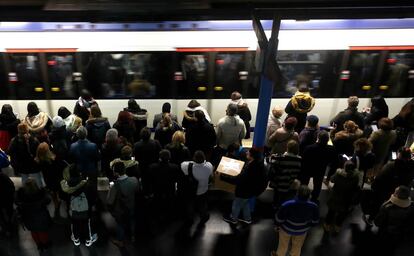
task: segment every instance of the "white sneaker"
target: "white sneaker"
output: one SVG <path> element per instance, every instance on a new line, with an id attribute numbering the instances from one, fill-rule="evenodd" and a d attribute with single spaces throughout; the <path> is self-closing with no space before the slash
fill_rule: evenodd
<path id="1" fill-rule="evenodd" d="M 91 240 L 87 240 L 85 243 L 85 246 L 89 247 L 95 242 L 98 240 L 98 236 L 95 232 L 95 234 L 93 234 L 91 238 L 92 238 Z"/>
<path id="2" fill-rule="evenodd" d="M 72 240 L 75 246 L 80 246 L 80 244 L 81 244 L 79 239 L 74 239 L 76 238 L 72 235 L 74 234 L 71 235 L 71 240 Z"/>

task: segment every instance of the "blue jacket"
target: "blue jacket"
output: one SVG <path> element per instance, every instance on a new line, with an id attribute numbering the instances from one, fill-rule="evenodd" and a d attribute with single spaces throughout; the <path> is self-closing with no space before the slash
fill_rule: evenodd
<path id="1" fill-rule="evenodd" d="M 69 155 L 71 162 L 75 163 L 81 172 L 81 173 L 86 174 L 97 171 L 97 163 L 99 159 L 99 153 L 97 145 L 85 139 L 86 140 L 79 140 L 71 145 Z"/>
<path id="2" fill-rule="evenodd" d="M 309 200 L 305 201 L 300 200 L 296 198 L 295 199 L 284 202 L 276 215 L 276 220 L 277 224 L 281 226 L 284 231 L 291 235 L 302 235 L 306 233 L 312 226 L 316 225 L 319 221 L 319 210 L 317 205 Z"/>

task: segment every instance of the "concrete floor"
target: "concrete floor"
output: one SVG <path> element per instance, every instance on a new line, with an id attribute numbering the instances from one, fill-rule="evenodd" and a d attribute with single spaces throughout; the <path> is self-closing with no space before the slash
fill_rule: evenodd
<path id="1" fill-rule="evenodd" d="M 277 237 L 273 225 L 273 214 L 269 203 L 273 192 L 267 191 L 258 199 L 254 223 L 249 226 L 239 224 L 234 228 L 222 220 L 222 215 L 230 210 L 232 195 L 222 191 L 211 191 L 209 195 L 209 205 L 211 217 L 205 226 L 197 229 L 195 224 L 190 231 L 182 229 L 183 223 L 179 218 L 167 225 L 155 220 L 150 203 L 142 201 L 138 207 L 136 243 L 127 243 L 126 249 L 120 250 L 110 242 L 110 238 L 114 233 L 115 222 L 108 212 L 102 211 L 98 223 L 99 241 L 90 248 L 73 246 L 70 237 L 70 225 L 61 221 L 54 224 L 50 231 L 53 248 L 46 254 L 41 255 L 70 256 L 111 256 L 115 255 L 182 256 L 192 255 L 199 256 L 221 255 L 226 256 L 269 256 L 271 251 L 277 247 Z M 372 248 L 377 247 L 375 236 L 376 229 L 366 230 L 361 218 L 360 208 L 356 208 L 345 224 L 342 231 L 337 236 L 329 236 L 324 233 L 320 224 L 310 231 L 305 243 L 302 255 L 307 256 L 332 255 L 337 256 L 372 255 Z M 0 238 L 0 256 L 32 256 L 39 255 L 29 232 L 19 227 L 10 239 Z M 401 245 L 395 255 L 414 256 L 414 245 L 408 237 Z M 325 216 L 327 210 L 325 204 L 327 191 L 323 191 L 321 198 L 321 216 Z M 100 192 L 100 197 L 104 200 L 106 192 Z M 65 215 L 63 205 L 60 212 Z"/>

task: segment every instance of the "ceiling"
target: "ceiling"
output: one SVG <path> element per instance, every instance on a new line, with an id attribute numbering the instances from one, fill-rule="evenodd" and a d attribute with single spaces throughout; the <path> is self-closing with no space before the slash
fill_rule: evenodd
<path id="1" fill-rule="evenodd" d="M 263 0 L 132 0 L 94 0 L 90 1 L 80 0 L 0 0 L 0 21 L 64 21 L 117 22 L 183 20 L 217 20 L 240 19 L 251 19 L 252 9 L 256 11 L 261 18 L 270 18 L 277 14 L 286 19 L 337 18 L 399 18 L 414 17 L 414 1 L 398 0 L 391 1 L 377 0 Z"/>

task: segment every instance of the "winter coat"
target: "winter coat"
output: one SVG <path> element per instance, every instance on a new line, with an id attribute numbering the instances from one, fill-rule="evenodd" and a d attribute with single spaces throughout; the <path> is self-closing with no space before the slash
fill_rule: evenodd
<path id="1" fill-rule="evenodd" d="M 324 177 L 327 166 L 330 166 L 330 169 L 336 168 L 337 164 L 337 154 L 334 147 L 330 145 L 323 145 L 319 143 L 314 144 L 309 146 L 304 150 L 302 158 L 302 165 L 303 175 L 307 177 Z"/>
<path id="2" fill-rule="evenodd" d="M 372 190 L 385 200 L 393 193 L 397 187 L 402 185 L 412 187 L 414 178 L 414 160 L 405 160 L 397 159 L 394 161 L 390 161 L 384 165 L 382 169 L 375 178 L 372 184 Z"/>
<path id="3" fill-rule="evenodd" d="M 241 145 L 246 133 L 246 129 L 242 119 L 237 115 L 235 116 L 226 116 L 220 119 L 217 125 L 216 129 L 217 143 L 220 148 L 227 150 L 228 146 L 234 143 Z"/>
<path id="4" fill-rule="evenodd" d="M 298 121 L 296 127 L 295 126 L 295 131 L 299 132 L 305 127 L 307 114 L 309 112 L 314 108 L 315 102 L 314 98 L 307 92 L 307 93 L 297 91 L 288 103 L 285 109 L 285 111 L 287 114 L 287 118 L 290 117 L 296 117 L 297 121 Z"/>
<path id="5" fill-rule="evenodd" d="M 165 127 L 159 123 L 155 130 L 155 132 L 154 139 L 159 141 L 160 144 L 163 149 L 168 143 L 169 143 L 172 141 L 172 137 L 175 132 L 181 130 L 181 128 L 177 123 L 173 121 L 170 126 L 166 127 Z"/>
<path id="6" fill-rule="evenodd" d="M 181 171 L 179 166 L 175 164 L 162 162 L 158 162 L 150 165 L 149 170 L 151 177 L 152 184 L 154 196 L 157 198 L 170 198 L 174 196 L 176 188 L 175 186 L 180 180 L 183 175 Z"/>
<path id="7" fill-rule="evenodd" d="M 88 132 L 88 137 L 87 135 L 88 140 L 89 140 L 94 143 L 99 147 L 97 148 L 101 148 L 102 144 L 105 142 L 106 132 L 111 128 L 107 118 L 103 117 L 98 117 L 100 118 L 91 118 L 86 121 L 86 128 Z"/>
<path id="8" fill-rule="evenodd" d="M 134 216 L 135 208 L 135 201 L 136 193 L 138 189 L 138 180 L 134 177 L 129 177 L 125 175 L 120 177 L 115 181 L 115 185 L 110 188 L 108 195 L 107 201 L 108 209 L 113 217 L 115 218 L 117 222 L 123 221 L 124 218 L 129 218 L 130 216 Z"/>
<path id="9" fill-rule="evenodd" d="M 301 170 L 302 160 L 300 156 L 289 153 L 285 153 L 285 154 L 273 157 L 272 155 L 271 163 L 271 167 L 269 173 L 270 186 L 278 192 L 284 193 L 288 193 L 291 185 L 294 180 L 300 178 Z"/>
<path id="10" fill-rule="evenodd" d="M 136 132 L 136 130 L 134 122 L 129 123 L 122 123 L 116 122 L 113 126 L 118 132 L 118 136 L 121 137 L 121 136 L 125 138 L 130 144 L 134 143 L 134 136 Z"/>
<path id="11" fill-rule="evenodd" d="M 147 124 L 148 114 L 147 110 L 142 108 L 135 110 L 134 110 L 126 108 L 124 110 L 129 112 L 132 116 L 132 118 L 134 122 L 135 127 L 134 140 L 136 142 L 140 140 L 140 130 L 141 132 L 142 128 L 147 127 Z"/>
<path id="12" fill-rule="evenodd" d="M 244 104 L 240 104 L 236 105 L 238 106 L 237 114 L 243 121 L 245 125 L 246 133 L 245 139 L 246 137 L 246 139 L 250 138 L 250 122 L 252 118 L 250 110 L 247 104 L 245 102 Z"/>
<path id="13" fill-rule="evenodd" d="M 314 144 L 316 142 L 319 131 L 319 129 L 315 128 L 306 127 L 300 132 L 299 137 L 299 144 L 300 154 L 301 156 L 307 146 Z"/>
<path id="14" fill-rule="evenodd" d="M 358 108 L 348 108 L 343 111 L 339 112 L 331 121 L 330 124 L 336 128 L 332 130 L 331 137 L 334 137 L 335 133 L 336 133 L 343 130 L 344 128 L 343 126 L 346 121 L 351 120 L 355 122 L 361 130 L 362 129 L 364 128 L 364 117 L 362 113 L 358 112 Z"/>
<path id="15" fill-rule="evenodd" d="M 44 112 L 39 112 L 38 114 L 30 117 L 26 116 L 22 123 L 26 123 L 28 127 L 30 132 L 34 134 L 39 134 L 44 130 L 48 131 L 49 133 L 52 126 L 52 122 L 49 116 Z"/>
<path id="16" fill-rule="evenodd" d="M 20 120 L 15 117 L 15 116 L 11 114 L 9 115 L 4 114 L 0 114 L 0 148 L 5 151 L 7 150 L 10 144 L 12 138 L 16 136 L 17 134 L 17 126 L 20 122 Z"/>
<path id="17" fill-rule="evenodd" d="M 235 196 L 238 198 L 244 198 L 246 199 L 259 196 L 267 187 L 268 181 L 264 165 L 263 160 L 254 160 L 251 162 L 246 164 L 240 174 L 235 177 L 226 176 L 222 176 L 221 178 L 230 182 L 236 185 L 235 192 Z"/>
<path id="18" fill-rule="evenodd" d="M 171 154 L 171 158 L 170 162 L 179 165 L 185 161 L 189 161 L 191 158 L 191 154 L 189 150 L 185 145 L 181 144 L 173 144 L 171 143 L 167 145 L 166 146 L 165 148 L 169 150 Z"/>
<path id="19" fill-rule="evenodd" d="M 12 206 L 14 202 L 15 191 L 15 187 L 13 181 L 5 174 L 1 172 L 0 173 L 0 209 L 6 208 Z"/>
<path id="20" fill-rule="evenodd" d="M 114 144 L 108 144 L 106 143 L 102 145 L 101 156 L 101 167 L 102 173 L 106 174 L 109 178 L 113 176 L 113 172 L 110 168 L 110 163 L 115 159 L 120 157 L 121 153 L 122 145 L 118 143 Z"/>
<path id="21" fill-rule="evenodd" d="M 339 168 L 336 173 L 331 177 L 331 182 L 334 183 L 331 193 L 327 202 L 328 208 L 335 211 L 342 212 L 347 211 L 353 203 L 358 192 L 358 184 L 359 180 L 357 171 L 355 170 L 351 172 L 347 172 Z"/>
<path id="22" fill-rule="evenodd" d="M 204 120 L 196 123 L 193 125 L 187 128 L 185 135 L 186 141 L 186 145 L 189 149 L 192 154 L 197 150 L 202 150 L 206 154 L 211 153 L 213 149 L 216 144 L 216 134 L 214 129 L 211 124 Z"/>
<path id="23" fill-rule="evenodd" d="M 65 124 L 67 131 L 71 133 L 75 133 L 78 127 L 79 128 L 82 124 L 82 119 L 79 117 L 73 114 L 72 114 L 63 119 L 63 120 Z"/>
<path id="24" fill-rule="evenodd" d="M 284 127 L 280 127 L 282 128 L 277 129 L 274 133 L 270 135 L 269 140 L 270 145 L 272 145 L 272 153 L 277 154 L 283 154 L 287 149 L 287 145 L 290 140 L 294 140 L 298 142 L 299 136 L 298 138 L 298 133 L 294 131 L 289 131 L 284 128 Z"/>
<path id="25" fill-rule="evenodd" d="M 269 138 L 276 130 L 282 127 L 282 125 L 280 119 L 275 117 L 271 114 L 270 114 L 268 119 L 266 135 L 266 146 L 270 148 L 272 147 L 272 143 L 270 143 Z"/>
<path id="26" fill-rule="evenodd" d="M 387 131 L 385 131 L 381 129 L 375 131 L 370 135 L 369 140 L 372 144 L 372 151 L 375 155 L 376 156 L 375 163 L 378 164 L 383 164 L 387 159 L 389 155 L 390 147 L 395 143 L 397 136 L 395 130 Z"/>
<path id="27" fill-rule="evenodd" d="M 200 106 L 193 108 L 187 107 L 183 114 L 182 127 L 186 128 L 187 129 L 195 122 L 194 118 L 194 114 L 196 110 L 200 110 L 204 113 L 206 121 L 209 123 L 211 122 L 211 119 L 207 111 L 207 110 Z"/>
<path id="28" fill-rule="evenodd" d="M 36 165 L 34 159 L 36 155 L 37 148 L 39 144 L 38 140 L 34 136 L 28 135 L 27 137 L 20 135 L 18 135 L 12 139 L 8 152 L 11 158 L 11 164 L 15 171 L 16 172 L 21 174 L 25 174 L 36 173 L 40 171 L 36 169 Z"/>
<path id="29" fill-rule="evenodd" d="M 99 161 L 100 157 L 98 148 L 96 144 L 85 139 L 83 140 L 79 140 L 71 145 L 69 153 L 69 158 L 71 162 L 75 163 L 77 167 L 81 172 L 82 174 L 87 175 L 91 173 L 95 173 L 98 169 L 97 168 L 97 162 Z"/>
<path id="30" fill-rule="evenodd" d="M 29 231 L 34 232 L 46 232 L 52 224 L 51 219 L 47 206 L 51 200 L 47 196 L 45 191 L 41 190 L 34 194 L 26 194 L 23 189 L 20 189 L 17 194 L 17 200 L 18 212 L 20 213 L 22 221 L 24 225 Z"/>
<path id="31" fill-rule="evenodd" d="M 335 134 L 333 141 L 332 141 L 338 154 L 345 154 L 349 156 L 353 155 L 354 149 L 353 143 L 355 142 L 355 141 L 363 136 L 363 134 L 362 130 L 358 129 L 355 133 L 350 133 L 344 130 L 339 132 Z"/>
<path id="32" fill-rule="evenodd" d="M 385 234 L 392 235 L 399 238 L 402 235 L 410 231 L 413 227 L 414 207 L 410 199 L 403 200 L 391 195 L 391 197 L 388 201 L 383 204 L 377 216 L 374 221 L 375 225 L 378 226 L 380 234 Z"/>
<path id="33" fill-rule="evenodd" d="M 50 190 L 56 192 L 60 191 L 60 182 L 63 178 L 63 170 L 69 165 L 65 161 L 57 158 L 54 160 L 49 161 L 51 162 L 45 162 L 45 161 L 37 163 L 37 169 L 42 172 L 44 180 L 46 184 L 46 187 Z"/>
<path id="34" fill-rule="evenodd" d="M 70 138 L 70 133 L 67 131 L 65 126 L 63 124 L 63 126 L 56 128 L 57 127 L 52 127 L 52 129 L 49 135 L 49 137 L 51 144 L 52 148 L 52 152 L 55 153 L 56 157 L 60 159 L 67 159 L 68 154 L 69 150 Z"/>
<path id="35" fill-rule="evenodd" d="M 134 151 L 135 159 L 139 164 L 143 171 L 147 170 L 147 169 L 150 164 L 158 162 L 159 154 L 160 150 L 161 152 L 161 147 L 158 141 L 150 139 L 146 141 L 141 140 L 134 145 Z"/>

